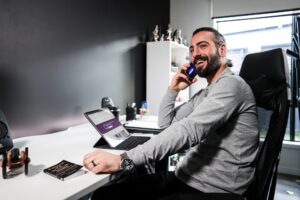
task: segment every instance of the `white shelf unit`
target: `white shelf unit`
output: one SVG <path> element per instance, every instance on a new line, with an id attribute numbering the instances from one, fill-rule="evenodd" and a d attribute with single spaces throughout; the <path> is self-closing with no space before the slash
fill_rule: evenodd
<path id="1" fill-rule="evenodd" d="M 189 52 L 188 47 L 174 42 L 168 41 L 163 41 L 159 42 L 147 42 L 147 58 L 146 81 L 146 99 L 149 105 L 150 113 L 157 116 L 160 102 L 168 87 L 171 81 L 173 75 L 175 74 L 179 67 L 189 62 Z M 176 105 L 179 105 L 189 99 L 189 87 L 179 93 L 177 98 Z"/>

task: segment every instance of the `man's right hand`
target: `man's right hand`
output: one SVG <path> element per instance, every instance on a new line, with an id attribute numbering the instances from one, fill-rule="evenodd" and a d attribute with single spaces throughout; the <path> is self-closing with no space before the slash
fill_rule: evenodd
<path id="1" fill-rule="evenodd" d="M 113 173 L 119 171 L 120 169 L 121 156 L 119 155 L 114 154 L 101 150 L 96 150 L 92 152 L 87 154 L 84 156 L 83 165 L 89 170 L 95 173 L 95 174 L 102 173 Z"/>
<path id="2" fill-rule="evenodd" d="M 188 78 L 184 73 L 185 69 L 186 71 L 189 65 L 188 64 L 183 66 L 179 69 L 179 70 L 174 76 L 172 79 L 171 83 L 169 87 L 169 89 L 173 91 L 178 92 L 181 90 L 183 90 L 189 86 L 197 81 L 197 80 L 195 77 L 191 83 Z"/>

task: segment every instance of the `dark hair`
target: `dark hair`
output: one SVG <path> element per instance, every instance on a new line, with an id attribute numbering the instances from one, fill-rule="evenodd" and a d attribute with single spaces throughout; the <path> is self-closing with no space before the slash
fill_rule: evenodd
<path id="1" fill-rule="evenodd" d="M 197 33 L 205 31 L 213 33 L 214 37 L 214 42 L 217 47 L 219 47 L 223 44 L 227 44 L 226 43 L 224 36 L 215 29 L 210 27 L 203 27 L 199 28 L 194 31 L 192 36 L 196 35 Z M 226 59 L 226 63 L 227 67 L 232 67 L 233 65 L 232 61 L 230 59 Z"/>
<path id="2" fill-rule="evenodd" d="M 215 29 L 210 27 L 202 27 L 200 28 L 199 28 L 194 31 L 192 36 L 196 35 L 197 33 L 205 31 L 213 33 L 214 37 L 214 42 L 217 47 L 219 47 L 223 44 L 226 44 L 224 36 Z"/>

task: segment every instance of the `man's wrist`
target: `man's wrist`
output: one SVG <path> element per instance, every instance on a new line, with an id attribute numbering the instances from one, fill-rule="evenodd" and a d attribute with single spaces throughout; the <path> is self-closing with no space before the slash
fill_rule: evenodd
<path id="1" fill-rule="evenodd" d="M 174 89 L 169 86 L 168 88 L 170 92 L 175 93 L 179 93 L 180 90 Z"/>

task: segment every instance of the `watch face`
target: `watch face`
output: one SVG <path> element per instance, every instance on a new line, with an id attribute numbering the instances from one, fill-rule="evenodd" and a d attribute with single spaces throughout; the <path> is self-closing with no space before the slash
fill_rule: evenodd
<path id="1" fill-rule="evenodd" d="M 134 168 L 134 164 L 132 160 L 128 159 L 123 159 L 121 160 L 120 169 L 122 170 L 129 171 L 133 169 Z"/>

